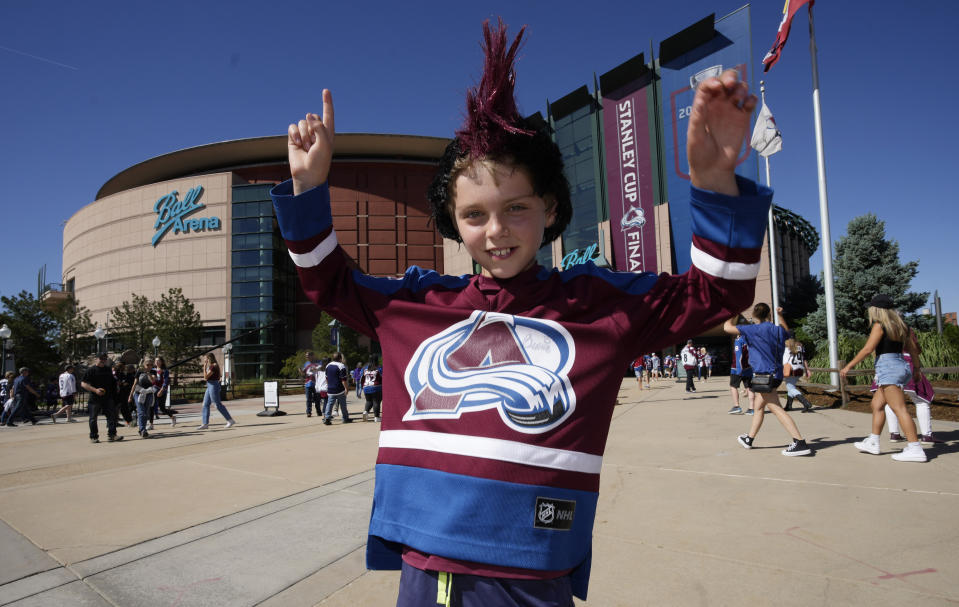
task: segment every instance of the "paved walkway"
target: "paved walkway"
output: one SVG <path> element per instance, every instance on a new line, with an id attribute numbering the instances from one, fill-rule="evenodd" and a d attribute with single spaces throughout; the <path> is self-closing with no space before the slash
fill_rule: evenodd
<path id="1" fill-rule="evenodd" d="M 323 426 L 317 417 L 306 419 L 300 397 L 282 397 L 286 417 L 257 417 L 261 400 L 227 402 L 239 425 L 226 431 L 216 413 L 210 431 L 198 431 L 198 414 L 181 416 L 176 428 L 159 424 L 152 440 L 140 440 L 132 429 L 123 428 L 124 442 L 89 444 L 86 423 L 26 426 L 0 432 L 0 605 L 279 606 L 394 605 L 398 574 L 366 571 L 362 560 L 369 513 L 378 423 Z M 925 606 L 959 604 L 959 524 L 959 423 L 935 422 L 935 431 L 950 442 L 928 450 L 929 464 L 891 462 L 892 447 L 883 439 L 884 456 L 859 455 L 850 444 L 868 430 L 868 416 L 836 409 L 794 415 L 806 439 L 818 449 L 814 457 L 788 458 L 779 454 L 789 438 L 779 424 L 769 417 L 751 452 L 739 447 L 734 437 L 747 429 L 750 418 L 730 415 L 726 378 L 715 378 L 689 397 L 679 384 L 663 381 L 640 394 L 633 379 L 625 379 L 609 436 L 595 531 L 592 585 L 588 605 L 889 605 L 920 601 Z"/>

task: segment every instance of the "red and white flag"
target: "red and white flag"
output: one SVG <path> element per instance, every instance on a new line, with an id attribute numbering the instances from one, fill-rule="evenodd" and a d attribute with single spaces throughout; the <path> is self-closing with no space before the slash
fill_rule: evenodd
<path id="1" fill-rule="evenodd" d="M 767 157 L 781 150 L 782 146 L 782 138 L 773 116 L 767 105 L 763 103 L 752 134 L 750 145 L 754 149 L 763 157 Z"/>
<path id="2" fill-rule="evenodd" d="M 797 11 L 804 5 L 808 3 L 810 14 L 815 0 L 786 0 L 783 11 L 783 18 L 779 26 L 775 41 L 772 47 L 763 60 L 764 72 L 768 72 L 771 67 L 777 62 L 789 36 L 792 20 Z"/>

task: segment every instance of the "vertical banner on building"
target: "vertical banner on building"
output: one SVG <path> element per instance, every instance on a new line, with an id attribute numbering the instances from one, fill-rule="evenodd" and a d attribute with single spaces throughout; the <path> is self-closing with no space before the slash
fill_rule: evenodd
<path id="1" fill-rule="evenodd" d="M 656 250 L 650 138 L 646 87 L 624 94 L 625 86 L 611 93 L 603 92 L 603 113 L 605 157 L 610 226 L 614 263 L 616 270 L 639 272 L 657 272 Z"/>
<path id="2" fill-rule="evenodd" d="M 714 22 L 715 35 L 711 40 L 659 64 L 663 95 L 662 111 L 665 140 L 664 160 L 667 165 L 667 184 L 671 227 L 678 272 L 685 272 L 690 266 L 691 221 L 690 216 L 689 170 L 686 152 L 687 128 L 696 86 L 705 78 L 718 75 L 727 69 L 738 69 L 742 81 L 749 82 L 750 47 L 749 32 L 749 10 L 740 10 Z M 755 180 L 758 175 L 757 155 L 751 153 L 747 132 L 736 173 Z"/>

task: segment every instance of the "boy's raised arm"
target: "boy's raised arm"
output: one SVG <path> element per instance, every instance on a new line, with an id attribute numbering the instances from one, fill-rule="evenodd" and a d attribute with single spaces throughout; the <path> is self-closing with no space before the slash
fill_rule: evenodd
<path id="1" fill-rule="evenodd" d="M 736 70 L 731 69 L 723 72 L 720 76 L 706 79 L 697 88 L 688 127 L 687 150 L 692 185 L 698 188 L 732 196 L 739 195 L 734 171 L 750 125 L 750 117 L 757 104 L 757 96 L 749 94 L 747 85 L 740 81 Z"/>
<path id="2" fill-rule="evenodd" d="M 332 95 L 328 89 L 322 91 L 323 105 L 323 118 L 311 112 L 296 124 L 290 124 L 288 128 L 288 153 L 294 196 L 320 185 L 326 182 L 331 162 L 335 130 Z"/>

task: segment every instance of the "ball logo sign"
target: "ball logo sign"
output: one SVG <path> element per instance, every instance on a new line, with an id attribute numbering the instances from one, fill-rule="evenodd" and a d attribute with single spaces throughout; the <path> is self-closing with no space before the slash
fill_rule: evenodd
<path id="1" fill-rule="evenodd" d="M 497 409 L 504 424 L 516 431 L 524 433 L 543 433 L 563 423 L 575 410 L 576 398 L 567 375 L 575 359 L 575 346 L 569 333 L 556 322 L 475 310 L 469 318 L 423 341 L 413 356 L 405 372 L 405 382 L 412 404 L 402 420 L 457 419 L 467 413 Z"/>
<path id="2" fill-rule="evenodd" d="M 175 190 L 159 198 L 155 203 L 153 209 L 157 217 L 154 225 L 155 233 L 152 239 L 152 244 L 155 248 L 160 240 L 172 229 L 174 234 L 204 231 L 209 230 L 219 230 L 221 223 L 219 217 L 206 217 L 186 219 L 186 217 L 204 208 L 205 204 L 197 202 L 203 193 L 203 186 L 198 186 L 189 190 L 182 201 L 178 199 L 178 191 Z"/>

